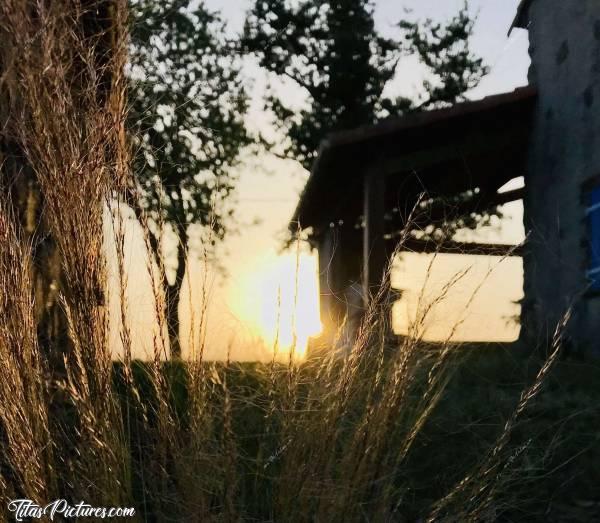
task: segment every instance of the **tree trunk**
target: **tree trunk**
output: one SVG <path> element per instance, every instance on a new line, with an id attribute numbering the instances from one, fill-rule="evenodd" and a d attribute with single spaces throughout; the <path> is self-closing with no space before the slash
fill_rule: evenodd
<path id="1" fill-rule="evenodd" d="M 59 302 L 59 291 L 61 287 L 61 261 L 56 244 L 43 217 L 43 195 L 31 169 L 21 152 L 19 145 L 8 137 L 2 136 L 0 140 L 0 151 L 1 161 L 0 178 L 3 192 L 8 201 L 12 202 L 15 217 L 27 242 L 31 245 L 32 263 L 32 273 L 34 289 L 35 317 L 37 321 L 38 342 L 42 351 L 51 363 L 51 369 L 56 370 L 62 369 L 63 357 L 69 343 L 65 316 Z"/>
<path id="2" fill-rule="evenodd" d="M 5 68 L 4 58 L 0 52 L 0 73 L 5 73 L 0 89 L 0 190 L 12 205 L 16 220 L 25 238 L 31 244 L 33 287 L 35 302 L 35 316 L 37 323 L 38 343 L 49 361 L 51 370 L 63 373 L 64 356 L 71 348 L 65 311 L 58 300 L 64 289 L 62 262 L 56 240 L 45 217 L 45 196 L 31 167 L 24 154 L 22 140 L 18 130 L 22 124 L 18 109 L 22 103 L 21 87 L 10 75 L 15 74 Z M 113 51 L 114 32 L 107 30 L 112 24 L 109 14 L 114 7 L 109 6 L 109 2 L 89 2 L 90 8 L 81 19 L 84 31 L 90 37 L 98 37 L 102 44 L 96 51 L 94 59 L 99 71 L 113 55 L 107 51 Z M 105 69 L 98 84 L 98 96 L 107 96 L 111 88 L 111 76 Z"/>
<path id="3" fill-rule="evenodd" d="M 171 359 L 181 359 L 181 346 L 179 336 L 179 315 L 178 310 L 180 291 L 180 286 L 178 289 L 177 285 L 169 285 L 166 291 L 166 295 L 165 299 L 167 327 L 169 339 Z"/>
<path id="4" fill-rule="evenodd" d="M 182 354 L 180 339 L 180 320 L 178 311 L 183 281 L 187 268 L 187 248 L 188 242 L 187 227 L 183 219 L 178 221 L 175 230 L 178 238 L 177 257 L 177 265 L 174 283 L 167 286 L 166 293 L 166 315 L 168 327 L 171 357 L 175 359 L 181 358 Z"/>

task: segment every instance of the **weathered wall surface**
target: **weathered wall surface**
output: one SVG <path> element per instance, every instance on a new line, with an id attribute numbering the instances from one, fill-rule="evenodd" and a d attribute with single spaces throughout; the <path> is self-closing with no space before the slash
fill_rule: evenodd
<path id="1" fill-rule="evenodd" d="M 529 32 L 531 57 L 530 82 L 538 88 L 539 96 L 528 175 L 526 180 L 525 227 L 529 234 L 530 253 L 524 258 L 526 300 L 523 319 L 531 328 L 526 331 L 529 338 L 539 338 L 540 334 L 552 335 L 555 325 L 574 299 L 576 304 L 569 332 L 577 347 L 600 351 L 600 297 L 586 293 L 588 256 L 584 185 L 600 174 L 600 0 L 534 0 L 529 9 Z"/>

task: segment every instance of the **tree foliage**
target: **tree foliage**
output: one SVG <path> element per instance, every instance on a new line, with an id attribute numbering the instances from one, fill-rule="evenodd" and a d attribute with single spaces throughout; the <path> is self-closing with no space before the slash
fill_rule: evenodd
<path id="1" fill-rule="evenodd" d="M 168 323 L 172 352 L 179 352 L 177 312 L 180 292 L 187 265 L 187 253 L 191 224 L 210 232 L 208 245 L 213 245 L 225 235 L 228 219 L 233 212 L 226 202 L 234 187 L 233 167 L 237 164 L 241 150 L 250 142 L 244 121 L 248 101 L 243 81 L 237 43 L 226 37 L 225 26 L 217 13 L 209 11 L 204 3 L 187 0 L 131 0 L 131 16 L 130 123 L 136 141 L 135 170 L 141 190 L 140 198 L 132 200 L 138 216 L 144 211 L 154 223 L 166 224 L 176 238 L 175 277 L 170 282 L 163 271 Z M 152 235 L 151 242 L 157 261 L 161 257 L 159 237 Z"/>
<path id="2" fill-rule="evenodd" d="M 136 173 L 143 186 L 144 205 L 153 217 L 173 225 L 186 224 L 210 225 L 219 238 L 225 233 L 225 225 L 220 207 L 214 208 L 214 200 L 224 200 L 233 188 L 231 168 L 236 164 L 241 148 L 249 142 L 244 123 L 247 101 L 235 42 L 224 37 L 225 27 L 218 14 L 208 10 L 203 2 L 197 3 L 190 0 L 132 0 L 131 81 L 131 120 L 137 139 Z"/>
<path id="3" fill-rule="evenodd" d="M 429 78 L 423 80 L 424 101 L 410 107 L 412 110 L 438 106 L 442 104 L 452 104 L 465 99 L 465 93 L 477 86 L 484 75 L 488 73 L 488 67 L 483 63 L 483 59 L 475 55 L 471 49 L 470 43 L 474 28 L 475 20 L 470 17 L 467 4 L 445 24 L 428 19 L 421 22 L 403 20 L 397 25 L 404 32 L 405 40 L 403 47 L 404 53 L 416 55 L 421 63 L 426 66 Z"/>
<path id="4" fill-rule="evenodd" d="M 332 2 L 317 0 L 306 0 L 299 3 L 277 0 L 257 0 L 247 18 L 243 41 L 244 48 L 258 57 L 259 64 L 268 71 L 293 82 L 304 90 L 308 101 L 308 107 L 296 112 L 282 98 L 272 95 L 267 100 L 267 108 L 274 114 L 276 126 L 290 139 L 284 147 L 284 154 L 299 161 L 305 168 L 309 169 L 321 140 L 330 132 L 368 123 L 374 123 L 384 108 L 382 94 L 386 85 L 394 76 L 398 57 L 396 43 L 379 35 L 375 29 L 371 4 L 364 0 L 344 0 Z"/>
<path id="5" fill-rule="evenodd" d="M 467 4 L 445 23 L 405 19 L 396 24 L 397 38 L 384 37 L 375 26 L 373 0 L 255 0 L 246 22 L 243 39 L 243 49 L 257 57 L 260 66 L 283 81 L 292 83 L 304 90 L 306 101 L 300 110 L 293 107 L 287 94 L 270 94 L 266 99 L 266 109 L 273 115 L 273 122 L 282 138 L 279 144 L 271 144 L 277 153 L 300 162 L 306 170 L 310 170 L 321 143 L 328 135 L 337 131 L 373 124 L 388 117 L 445 106 L 464 100 L 467 92 L 476 86 L 488 70 L 481 59 L 470 50 L 475 21 L 470 15 Z M 402 74 L 402 59 L 410 56 L 416 57 L 425 70 L 418 93 L 413 97 L 393 96 L 394 84 Z M 489 221 L 490 216 L 499 214 L 496 208 L 459 217 L 434 227 L 433 236 L 451 236 L 459 228 L 474 228 Z M 458 200 L 473 197 L 468 195 L 455 195 Z"/>
<path id="6" fill-rule="evenodd" d="M 487 70 L 482 61 L 471 52 L 470 45 L 474 22 L 470 19 L 467 6 L 446 23 L 399 21 L 399 38 L 394 40 L 381 35 L 375 26 L 372 0 L 303 0 L 299 2 L 284 0 L 256 0 L 247 18 L 243 40 L 244 50 L 255 55 L 261 67 L 273 74 L 302 88 L 306 95 L 307 106 L 297 112 L 286 100 L 284 96 L 270 95 L 265 102 L 274 117 L 274 123 L 285 139 L 282 144 L 284 155 L 299 161 L 306 169 L 310 169 L 321 141 L 329 134 L 336 131 L 374 123 L 386 117 L 455 102 L 463 98 L 466 92 L 475 86 Z M 387 88 L 400 73 L 398 66 L 401 58 L 409 54 L 417 56 L 428 72 L 422 86 L 422 99 L 389 96 Z"/>

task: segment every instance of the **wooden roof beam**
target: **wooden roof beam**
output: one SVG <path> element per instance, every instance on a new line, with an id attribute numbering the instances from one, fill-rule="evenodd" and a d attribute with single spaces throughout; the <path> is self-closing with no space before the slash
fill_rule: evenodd
<path id="1" fill-rule="evenodd" d="M 407 252 L 427 254 L 431 254 L 435 253 L 444 254 L 477 255 L 494 256 L 505 257 L 503 256 L 523 256 L 524 245 L 495 244 L 472 242 L 445 241 L 441 243 L 437 242 L 412 238 L 407 239 L 399 246 L 397 245 L 398 239 L 388 239 L 388 246 L 395 246 L 389 251 Z"/>
<path id="2" fill-rule="evenodd" d="M 446 222 L 456 220 L 462 217 L 466 217 L 473 213 L 483 213 L 496 207 L 515 201 L 522 200 L 524 195 L 524 189 L 521 188 L 501 193 L 495 192 L 491 194 L 487 192 L 476 194 L 470 199 L 466 201 L 453 203 L 448 201 L 438 200 L 434 201 L 431 205 L 420 208 L 412 217 L 416 226 L 423 227 L 430 225 L 441 225 Z M 406 225 L 406 215 L 393 214 L 390 223 L 392 229 L 403 229 Z"/>

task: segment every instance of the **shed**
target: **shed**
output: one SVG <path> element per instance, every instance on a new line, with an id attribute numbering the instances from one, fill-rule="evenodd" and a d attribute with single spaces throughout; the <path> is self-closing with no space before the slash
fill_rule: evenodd
<path id="1" fill-rule="evenodd" d="M 511 92 L 424 113 L 386 120 L 376 125 L 335 134 L 324 143 L 289 227 L 311 230 L 313 243 L 319 252 L 322 320 L 329 332 L 350 314 L 348 289 L 355 294 L 360 288 L 364 305 L 369 302 L 370 291 L 382 282 L 388 259 L 402 238 L 401 248 L 424 252 L 431 251 L 491 254 L 506 252 L 523 255 L 524 297 L 521 315 L 521 337 L 533 348 L 551 339 L 558 324 L 571 312 L 565 334 L 571 346 L 600 354 L 600 110 L 600 2 L 596 0 L 522 0 L 511 28 L 528 29 L 531 64 L 528 77 L 530 86 Z M 451 241 L 433 244 L 414 234 L 408 235 L 406 229 L 411 208 L 424 212 L 427 224 L 445 223 L 449 211 L 465 215 L 522 197 L 524 209 L 524 225 L 528 241 L 520 253 L 509 246 L 456 244 Z M 523 175 L 526 181 L 523 190 L 500 194 L 497 189 L 512 178 Z"/>
<path id="2" fill-rule="evenodd" d="M 348 293 L 357 293 L 357 282 L 362 290 L 363 306 L 367 305 L 373 290 L 381 285 L 392 253 L 397 249 L 421 252 L 459 252 L 469 254 L 518 254 L 518 249 L 505 245 L 459 244 L 448 239 L 440 243 L 425 240 L 407 232 L 408 222 L 418 224 L 424 215 L 428 224 L 442 224 L 451 214 L 463 216 L 522 198 L 522 190 L 498 193 L 498 189 L 514 178 L 525 174 L 536 94 L 534 87 L 524 87 L 512 92 L 457 104 L 450 107 L 388 119 L 377 124 L 334 134 L 324 141 L 290 224 L 290 230 L 307 230 L 319 254 L 321 305 L 321 316 L 326 329 L 333 330 L 354 313 L 347 306 L 355 301 Z"/>

